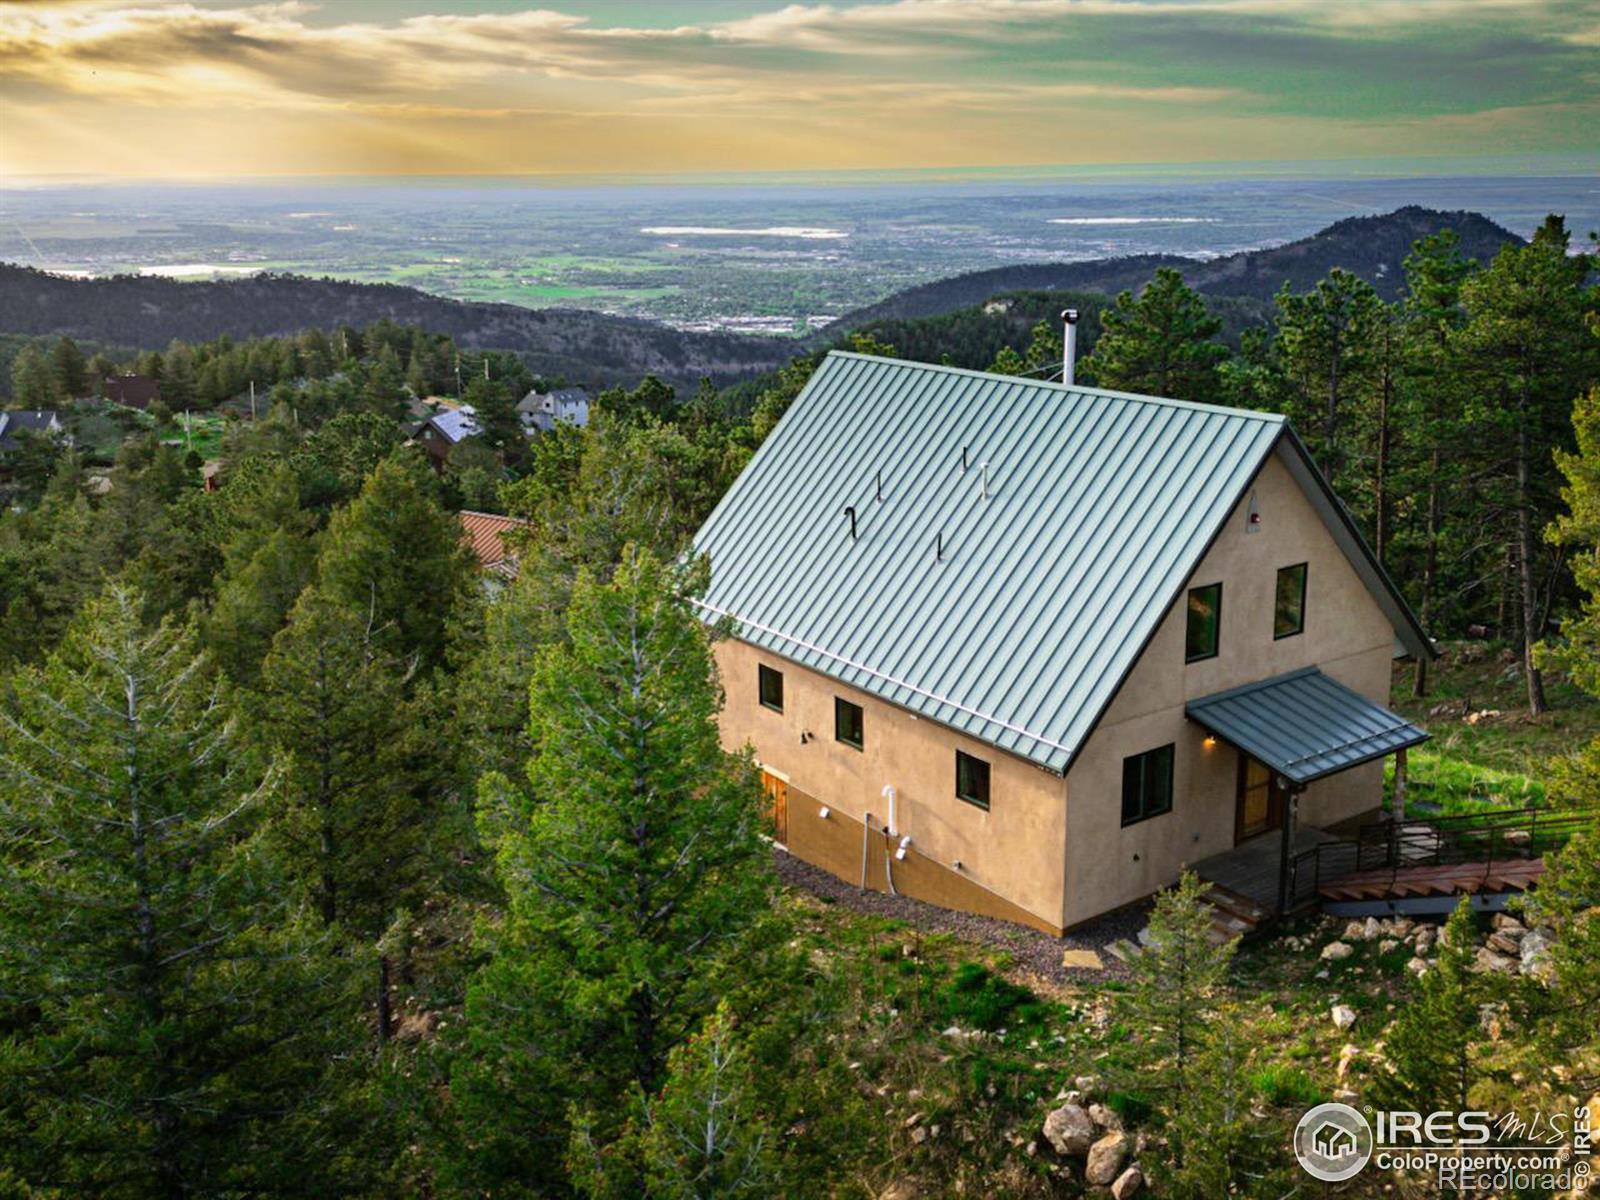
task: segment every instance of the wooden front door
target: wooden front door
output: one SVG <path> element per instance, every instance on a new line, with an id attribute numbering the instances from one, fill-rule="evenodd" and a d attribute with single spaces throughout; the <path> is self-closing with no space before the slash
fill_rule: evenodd
<path id="1" fill-rule="evenodd" d="M 778 843 L 786 845 L 788 840 L 788 781 L 764 769 L 761 773 L 761 783 L 769 801 L 768 815 L 773 827 L 774 838 Z"/>
<path id="2" fill-rule="evenodd" d="M 1241 751 L 1240 758 L 1236 820 L 1236 843 L 1282 826 L 1285 796 L 1277 778 L 1268 767 Z"/>

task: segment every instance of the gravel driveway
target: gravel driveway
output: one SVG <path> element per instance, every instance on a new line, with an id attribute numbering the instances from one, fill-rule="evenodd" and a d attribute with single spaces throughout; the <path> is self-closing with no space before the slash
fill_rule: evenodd
<path id="1" fill-rule="evenodd" d="M 809 893 L 856 912 L 899 919 L 925 932 L 947 933 L 966 941 L 1008 952 L 1017 968 L 1056 986 L 1126 978 L 1127 968 L 1104 947 L 1120 938 L 1132 939 L 1147 922 L 1149 907 L 1146 903 L 1125 907 L 1079 927 L 1060 938 L 1002 920 L 940 908 L 912 898 L 873 891 L 864 891 L 786 852 L 774 851 L 779 878 L 786 886 Z M 1062 967 L 1062 953 L 1066 949 L 1096 950 L 1105 966 L 1100 970 Z"/>

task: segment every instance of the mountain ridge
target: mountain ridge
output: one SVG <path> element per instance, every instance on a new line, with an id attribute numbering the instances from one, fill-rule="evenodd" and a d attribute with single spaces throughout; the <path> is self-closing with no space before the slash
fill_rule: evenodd
<path id="1" fill-rule="evenodd" d="M 1267 302 L 1286 281 L 1294 291 L 1309 289 L 1335 265 L 1361 275 L 1391 300 L 1403 286 L 1401 265 L 1413 242 L 1444 227 L 1457 230 L 1464 254 L 1485 261 L 1503 245 L 1524 240 L 1479 213 L 1407 206 L 1385 214 L 1342 219 L 1303 239 L 1212 259 L 1157 255 L 992 268 L 917 285 L 850 312 L 804 339 L 677 329 L 659 322 L 571 308 L 529 308 L 507 303 L 455 300 L 394 283 L 373 284 L 272 273 L 237 280 L 193 282 L 133 275 L 80 280 L 0 262 L 0 332 L 26 335 L 67 335 L 98 344 L 160 349 L 175 338 L 188 341 L 291 334 L 307 328 L 367 324 L 384 319 L 452 335 L 463 346 L 516 351 L 541 375 L 597 385 L 632 382 L 649 373 L 684 387 L 707 375 L 720 385 L 770 371 L 796 355 L 833 345 L 849 332 L 879 322 L 950 314 L 1007 293 L 1065 291 L 1107 294 L 1141 286 L 1159 267 L 1174 266 L 1202 294 Z"/>

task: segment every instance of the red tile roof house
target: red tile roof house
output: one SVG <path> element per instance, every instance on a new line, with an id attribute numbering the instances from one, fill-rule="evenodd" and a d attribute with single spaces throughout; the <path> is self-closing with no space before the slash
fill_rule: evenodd
<path id="1" fill-rule="evenodd" d="M 477 558 L 485 577 L 485 586 L 493 593 L 517 576 L 518 569 L 518 557 L 506 546 L 505 535 L 529 527 L 527 522 L 507 516 L 473 511 L 461 511 L 458 516 L 462 529 L 463 541 L 468 544 Z"/>

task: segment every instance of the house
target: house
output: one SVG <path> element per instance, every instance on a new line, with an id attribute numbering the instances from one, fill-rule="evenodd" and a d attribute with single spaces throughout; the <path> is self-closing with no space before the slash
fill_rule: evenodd
<path id="1" fill-rule="evenodd" d="M 528 522 L 503 515 L 471 511 L 460 511 L 457 516 L 462 528 L 462 539 L 470 548 L 477 559 L 484 574 L 485 586 L 492 595 L 518 575 L 518 557 L 506 546 L 505 535 L 528 527 Z"/>
<path id="2" fill-rule="evenodd" d="M 150 404 L 161 399 L 160 387 L 157 381 L 146 376 L 128 374 L 104 378 L 102 392 L 105 399 L 113 403 L 142 410 L 148 409 Z"/>
<path id="3" fill-rule="evenodd" d="M 13 410 L 0 412 L 0 456 L 7 455 L 22 448 L 23 437 L 29 434 L 57 438 L 64 436 L 64 427 L 59 413 L 53 410 Z"/>
<path id="4" fill-rule="evenodd" d="M 1238 854 L 1269 855 L 1276 873 L 1320 830 L 1370 814 L 1379 804 L 1384 760 L 1427 736 L 1386 709 L 1392 659 L 1434 650 L 1284 417 L 839 352 L 830 353 L 695 538 L 712 571 L 702 615 L 733 622 L 716 651 L 726 697 L 720 721 L 725 746 L 753 745 L 771 801 L 777 841 L 844 879 L 1059 932 L 1171 885 L 1185 866 Z"/>
<path id="5" fill-rule="evenodd" d="M 549 432 L 557 422 L 564 422 L 580 427 L 587 426 L 589 418 L 589 396 L 584 388 L 564 388 L 545 393 L 531 391 L 517 404 L 516 410 L 529 437 L 538 432 Z"/>
<path id="6" fill-rule="evenodd" d="M 415 438 L 428 454 L 436 469 L 442 469 L 451 451 L 458 443 L 482 433 L 473 406 L 462 404 L 459 408 L 441 410 L 425 420 Z"/>

